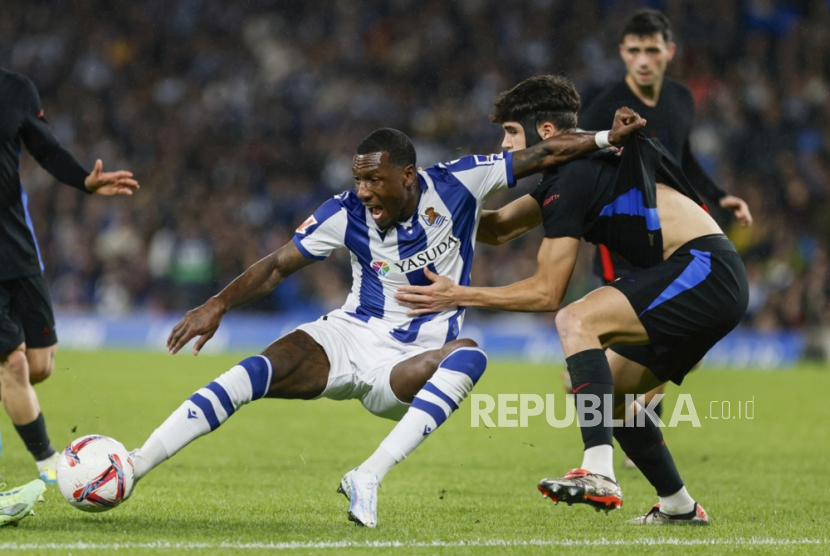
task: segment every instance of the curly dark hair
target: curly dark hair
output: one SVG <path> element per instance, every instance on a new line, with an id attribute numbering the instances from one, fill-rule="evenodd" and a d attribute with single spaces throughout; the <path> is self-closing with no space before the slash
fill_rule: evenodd
<path id="1" fill-rule="evenodd" d="M 509 121 L 521 121 L 535 114 L 535 121 L 537 125 L 544 122 L 551 122 L 558 130 L 574 129 L 577 124 L 577 113 L 581 106 L 580 97 L 572 81 L 566 77 L 554 75 L 542 75 L 529 78 L 510 89 L 499 94 L 494 102 L 494 111 L 490 118 L 493 123 L 500 124 Z"/>

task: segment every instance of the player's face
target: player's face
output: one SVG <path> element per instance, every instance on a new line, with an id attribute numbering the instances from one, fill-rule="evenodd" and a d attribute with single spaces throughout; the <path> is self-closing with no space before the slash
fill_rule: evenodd
<path id="1" fill-rule="evenodd" d="M 416 175 L 413 165 L 402 167 L 390 164 L 388 152 L 378 152 L 365 154 L 356 154 L 353 159 L 353 170 L 356 195 L 370 212 L 371 217 L 380 229 L 385 229 L 400 221 L 404 221 L 410 217 L 416 208 L 418 189 L 415 185 Z"/>
<path id="2" fill-rule="evenodd" d="M 505 122 L 501 124 L 504 131 L 504 138 L 501 146 L 505 150 L 510 152 L 522 150 L 526 148 L 526 142 L 525 133 L 522 125 L 516 122 Z"/>
<path id="3" fill-rule="evenodd" d="M 675 53 L 675 46 L 673 42 L 667 44 L 662 34 L 658 32 L 652 35 L 644 36 L 638 36 L 633 34 L 625 35 L 623 42 L 620 46 L 620 54 L 626 66 L 628 75 L 638 87 L 651 87 L 661 83 L 666 70 L 667 65 Z"/>

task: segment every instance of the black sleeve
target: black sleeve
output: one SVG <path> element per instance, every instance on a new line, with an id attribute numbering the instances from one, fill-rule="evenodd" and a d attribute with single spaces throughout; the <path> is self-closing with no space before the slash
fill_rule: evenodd
<path id="1" fill-rule="evenodd" d="M 681 165 L 681 169 L 698 194 L 711 201 L 717 202 L 728 194 L 724 190 L 717 185 L 703 169 L 691 150 L 690 140 L 687 134 L 683 145 Z M 687 91 L 688 95 L 688 110 L 691 121 L 694 121 L 695 110 L 694 103 L 691 93 Z"/>
<path id="2" fill-rule="evenodd" d="M 563 165 L 554 173 L 546 174 L 532 194 L 542 210 L 545 237 L 581 237 L 586 214 L 590 206 L 597 174 L 586 160 L 580 160 Z"/>
<path id="3" fill-rule="evenodd" d="M 25 83 L 23 108 L 24 112 L 20 134 L 21 138 L 27 149 L 43 168 L 61 182 L 90 194 L 84 183 L 88 173 L 70 152 L 61 146 L 44 117 L 39 96 L 35 87 L 30 81 L 26 80 Z"/>
<path id="4" fill-rule="evenodd" d="M 684 145 L 683 150 L 682 171 L 699 194 L 709 200 L 717 202 L 728 194 L 715 183 L 702 168 L 692 152 L 688 138 Z"/>

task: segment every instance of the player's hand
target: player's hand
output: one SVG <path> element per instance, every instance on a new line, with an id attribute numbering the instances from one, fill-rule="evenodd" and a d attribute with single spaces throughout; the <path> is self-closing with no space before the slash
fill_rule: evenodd
<path id="1" fill-rule="evenodd" d="M 752 215 L 746 202 L 740 198 L 728 194 L 719 201 L 719 206 L 731 212 L 742 226 L 746 227 L 752 225 L 753 221 Z"/>
<path id="2" fill-rule="evenodd" d="M 636 112 L 631 109 L 626 107 L 622 107 L 616 111 L 612 128 L 609 133 L 608 140 L 611 143 L 617 145 L 622 143 L 629 135 L 638 131 L 644 128 L 646 124 L 646 120 L 640 117 Z"/>
<path id="3" fill-rule="evenodd" d="M 193 347 L 192 353 L 196 357 L 202 348 L 214 335 L 226 310 L 224 306 L 216 297 L 210 299 L 203 305 L 186 313 L 182 319 L 173 329 L 167 341 L 167 347 L 170 354 L 175 354 L 193 338 L 200 335 Z"/>
<path id="4" fill-rule="evenodd" d="M 416 316 L 440 312 L 457 305 L 453 296 L 453 292 L 457 285 L 449 279 L 433 272 L 424 267 L 424 274 L 433 283 L 428 286 L 403 286 L 398 289 L 395 297 L 398 302 L 411 309 L 406 313 L 410 316 Z"/>
<path id="5" fill-rule="evenodd" d="M 122 195 L 132 195 L 134 191 L 140 188 L 139 183 L 133 179 L 133 174 L 128 171 L 102 172 L 102 161 L 98 158 L 92 171 L 85 179 L 85 186 L 92 193 L 105 196 Z"/>

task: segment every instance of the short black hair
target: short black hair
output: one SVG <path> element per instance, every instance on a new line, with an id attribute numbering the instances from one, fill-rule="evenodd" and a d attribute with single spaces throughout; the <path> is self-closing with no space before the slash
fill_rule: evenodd
<path id="1" fill-rule="evenodd" d="M 638 37 L 645 37 L 660 33 L 667 44 L 673 41 L 673 34 L 669 20 L 662 12 L 652 9 L 640 9 L 631 14 L 625 22 L 620 37 L 620 43 L 624 42 L 625 35 L 634 35 Z"/>
<path id="2" fill-rule="evenodd" d="M 520 122 L 535 115 L 535 124 L 550 122 L 559 130 L 574 129 L 577 124 L 577 114 L 581 106 L 580 97 L 573 83 L 567 77 L 554 75 L 542 75 L 529 78 L 510 89 L 499 94 L 494 102 L 494 111 L 490 118 L 493 123 L 500 124 L 510 121 Z"/>
<path id="3" fill-rule="evenodd" d="M 409 165 L 415 165 L 416 161 L 416 152 L 411 140 L 407 135 L 395 129 L 389 128 L 382 128 L 374 131 L 367 136 L 361 141 L 356 150 L 356 154 L 365 154 L 377 152 L 385 152 L 389 153 L 389 160 L 390 164 L 401 167 L 405 167 Z"/>

